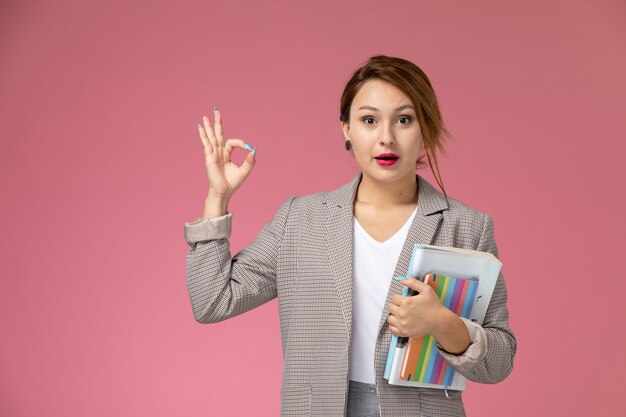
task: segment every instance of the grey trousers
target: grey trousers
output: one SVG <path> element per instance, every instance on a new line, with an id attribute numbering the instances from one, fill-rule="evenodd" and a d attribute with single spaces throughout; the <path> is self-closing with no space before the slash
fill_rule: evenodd
<path id="1" fill-rule="evenodd" d="M 376 392 L 376 388 L 375 384 L 368 384 L 350 380 L 349 383 L 349 387 L 347 409 L 347 417 L 380 417 L 379 408 Z"/>

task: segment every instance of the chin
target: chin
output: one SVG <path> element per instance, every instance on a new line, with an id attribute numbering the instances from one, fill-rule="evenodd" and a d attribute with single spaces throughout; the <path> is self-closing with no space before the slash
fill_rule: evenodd
<path id="1" fill-rule="evenodd" d="M 408 177 L 416 175 L 416 170 L 403 170 L 393 169 L 395 170 L 388 169 L 386 170 L 382 167 L 377 166 L 375 169 L 362 169 L 363 175 L 366 175 L 372 179 L 380 182 L 384 182 L 391 183 L 402 180 Z"/>

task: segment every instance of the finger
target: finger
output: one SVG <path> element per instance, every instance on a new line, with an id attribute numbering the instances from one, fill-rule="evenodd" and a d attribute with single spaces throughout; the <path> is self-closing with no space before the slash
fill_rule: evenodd
<path id="1" fill-rule="evenodd" d="M 398 306 L 397 306 L 393 304 L 389 304 L 387 308 L 388 312 L 389 310 L 390 315 L 395 315 L 395 314 L 398 310 Z"/>
<path id="2" fill-rule="evenodd" d="M 215 130 L 215 135 L 217 142 L 218 146 L 224 146 L 224 141 L 223 130 L 221 113 L 219 110 L 215 110 L 215 116 L 214 120 Z"/>
<path id="3" fill-rule="evenodd" d="M 400 330 L 400 329 L 394 326 L 390 325 L 389 328 L 392 333 L 397 336 L 402 337 L 403 337 L 403 333 Z"/>
<path id="4" fill-rule="evenodd" d="M 198 129 L 199 133 L 202 143 L 207 150 L 211 151 L 214 149 L 213 148 L 208 139 L 205 129 L 199 123 L 198 125 Z"/>
<path id="5" fill-rule="evenodd" d="M 398 294 L 394 294 L 389 302 L 397 306 L 399 306 L 401 303 L 406 297 L 402 296 Z"/>
<path id="6" fill-rule="evenodd" d="M 245 146 L 245 141 L 242 139 L 228 139 L 225 144 L 224 147 L 224 160 L 227 161 L 231 161 L 232 153 L 233 152 L 235 148 L 241 148 L 247 151 L 246 147 Z"/>
<path id="7" fill-rule="evenodd" d="M 228 139 L 224 147 L 224 156 L 225 160 L 230 161 L 231 159 L 232 153 L 235 147 L 242 148 L 248 150 L 245 142 L 241 139 Z M 250 152 L 247 156 L 240 167 L 239 167 L 245 177 L 247 177 L 256 163 L 255 154 L 254 152 Z"/>
<path id="8" fill-rule="evenodd" d="M 246 158 L 242 164 L 240 168 L 243 172 L 246 177 L 247 177 L 255 165 L 256 163 L 256 156 L 255 154 L 256 148 L 254 148 L 254 151 L 249 153 Z"/>
<path id="9" fill-rule="evenodd" d="M 392 316 L 395 318 L 399 318 L 399 316 L 401 312 L 401 307 L 400 307 L 393 305 L 394 306 L 390 306 L 388 309 L 390 313 L 390 317 Z"/>
<path id="10" fill-rule="evenodd" d="M 203 121 L 205 130 L 207 134 L 209 141 L 214 148 L 218 147 L 217 146 L 217 143 L 215 135 L 212 128 L 210 124 L 210 122 L 207 116 L 203 116 Z"/>
<path id="11" fill-rule="evenodd" d="M 401 282 L 403 283 L 403 284 L 416 291 L 420 293 L 424 291 L 428 288 L 430 288 L 429 286 L 418 280 L 414 278 L 409 278 Z"/>

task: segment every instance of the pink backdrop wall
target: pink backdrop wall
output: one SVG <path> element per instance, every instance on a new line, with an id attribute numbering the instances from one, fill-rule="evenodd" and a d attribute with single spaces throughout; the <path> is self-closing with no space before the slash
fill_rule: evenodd
<path id="1" fill-rule="evenodd" d="M 335 188 L 351 179 L 359 169 L 344 148 L 338 120 L 338 98 L 353 69 L 378 52 L 408 58 L 423 68 L 435 86 L 447 125 L 455 136 L 440 164 L 448 194 L 492 216 L 510 298 L 511 327 L 519 340 L 514 372 L 497 386 L 470 383 L 464 397 L 468 414 L 478 416 L 626 415 L 626 406 L 621 398 L 625 365 L 623 240 L 626 73 L 626 5 L 621 1 L 430 2 L 245 2 L 135 2 L 25 1 L 0 3 L 0 227 L 1 232 L 0 345 L 0 416 L 160 416 L 279 415 L 282 360 L 276 300 L 232 320 L 209 326 L 194 322 L 185 284 L 183 223 L 200 217 L 207 184 L 196 124 L 217 105 L 222 110 L 226 136 L 243 138 L 258 149 L 256 169 L 231 202 L 234 232 L 230 243 L 234 253 L 249 243 L 286 197 Z M 252 343 L 256 345 L 243 365 L 231 365 Z"/>

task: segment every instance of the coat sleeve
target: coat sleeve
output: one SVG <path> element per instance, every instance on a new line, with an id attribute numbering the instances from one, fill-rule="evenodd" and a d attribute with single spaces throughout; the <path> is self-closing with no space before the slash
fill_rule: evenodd
<path id="1" fill-rule="evenodd" d="M 509 326 L 509 315 L 507 305 L 507 288 L 501 271 L 495 283 L 494 292 L 490 301 L 482 326 L 468 320 L 464 320 L 470 331 L 470 335 L 474 335 L 472 345 L 481 343 L 481 339 L 486 341 L 486 351 L 479 360 L 455 369 L 469 380 L 481 383 L 497 383 L 503 380 L 511 373 L 517 346 L 516 338 Z M 485 214 L 483 229 L 477 250 L 488 252 L 498 257 L 498 251 L 494 236 L 494 229 L 493 222 L 490 216 Z M 473 325 L 475 329 L 468 327 Z"/>
<path id="2" fill-rule="evenodd" d="M 278 255 L 287 220 L 294 197 L 290 197 L 282 203 L 273 219 L 266 223 L 253 242 L 231 258 L 229 241 L 231 214 L 217 218 L 185 224 L 185 238 L 189 246 L 186 258 L 186 282 L 194 317 L 199 323 L 214 323 L 239 315 L 277 297 L 276 274 Z"/>

